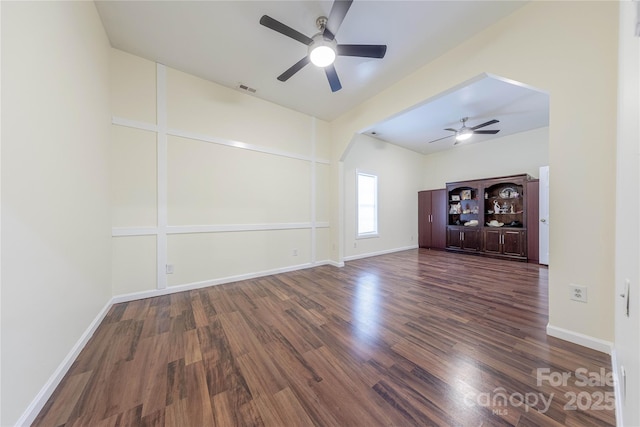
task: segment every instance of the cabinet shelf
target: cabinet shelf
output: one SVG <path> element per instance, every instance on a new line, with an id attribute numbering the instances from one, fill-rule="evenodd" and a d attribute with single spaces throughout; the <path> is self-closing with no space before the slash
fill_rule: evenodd
<path id="1" fill-rule="evenodd" d="M 521 196 L 505 198 L 498 196 L 493 196 L 485 198 L 485 200 L 491 199 L 504 200 L 510 200 L 519 199 L 523 198 Z"/>
<path id="2" fill-rule="evenodd" d="M 516 211 L 518 212 L 510 213 L 488 213 L 485 215 L 519 215 L 523 213 L 523 211 Z"/>

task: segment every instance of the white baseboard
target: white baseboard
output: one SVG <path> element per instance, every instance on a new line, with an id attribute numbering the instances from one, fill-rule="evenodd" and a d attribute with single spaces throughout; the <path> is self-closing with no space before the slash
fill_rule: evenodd
<path id="1" fill-rule="evenodd" d="M 112 300 L 114 304 L 165 295 L 207 287 L 230 283 L 283 273 L 311 268 L 323 265 L 335 265 L 332 261 L 325 260 L 313 263 L 308 263 L 251 273 L 203 281 L 171 286 L 164 289 L 158 289 L 120 295 L 114 296 Z"/>
<path id="2" fill-rule="evenodd" d="M 611 366 L 613 377 L 614 385 L 616 425 L 619 427 L 623 427 L 622 418 L 622 392 L 618 370 L 617 355 L 614 344 L 610 342 L 572 331 L 557 327 L 547 324 L 547 334 L 554 337 L 605 353 L 609 354 L 611 358 Z"/>
<path id="3" fill-rule="evenodd" d="M 418 244 L 409 246 L 397 248 L 380 251 L 363 254 L 354 255 L 350 256 L 344 258 L 345 261 L 349 261 L 366 258 L 376 256 L 388 254 L 412 249 L 418 249 Z"/>
<path id="4" fill-rule="evenodd" d="M 107 303 L 97 315 L 65 358 L 45 384 L 17 421 L 15 426 L 22 427 L 30 426 L 33 422 L 64 377 L 80 353 L 101 323 L 113 304 L 113 298 L 107 302 Z"/>
<path id="5" fill-rule="evenodd" d="M 345 266 L 345 264 L 344 262 L 340 262 L 332 260 L 325 261 L 327 265 L 331 265 L 335 267 L 341 268 Z"/>
<path id="6" fill-rule="evenodd" d="M 557 327 L 547 324 L 547 335 L 548 335 L 589 348 L 608 354 L 611 354 L 613 347 L 613 343 L 569 330 Z"/>

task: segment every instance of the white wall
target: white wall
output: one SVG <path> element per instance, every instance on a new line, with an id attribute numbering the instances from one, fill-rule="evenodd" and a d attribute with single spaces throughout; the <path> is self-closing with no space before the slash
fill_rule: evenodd
<path id="1" fill-rule="evenodd" d="M 2 237 L 2 315 L 2 411 L 1 426 L 14 425 L 110 298 L 110 229 L 108 180 L 109 108 L 108 43 L 93 2 L 2 2 Z"/>
<path id="2" fill-rule="evenodd" d="M 417 227 L 418 218 L 417 205 L 417 192 L 422 189 L 422 155 L 359 133 L 354 138 L 344 159 L 345 235 L 345 255 L 348 260 L 367 255 L 414 247 L 418 246 Z M 378 175 L 378 237 L 364 238 L 357 239 L 357 219 L 356 170 L 366 173 Z"/>
<path id="3" fill-rule="evenodd" d="M 330 140 L 328 123 L 117 50 L 111 49 L 112 108 L 113 118 L 111 153 L 112 162 L 113 290 L 115 295 L 148 293 L 165 287 L 199 286 L 327 262 L 329 242 Z M 174 274 L 165 274 L 165 264 L 173 265 Z"/>
<path id="4" fill-rule="evenodd" d="M 610 207 L 615 204 L 615 145 L 611 140 L 616 124 L 616 103 L 618 2 L 553 2 L 531 2 L 491 27 L 468 40 L 333 122 L 334 159 L 339 159 L 355 133 L 381 120 L 483 73 L 491 73 L 536 87 L 550 94 L 549 163 L 551 170 L 551 208 L 549 292 L 550 296 L 550 332 L 556 334 L 566 331 L 565 337 L 573 340 L 586 335 L 591 343 L 604 349 L 613 339 L 614 234 L 611 228 L 611 209 L 590 208 L 589 203 Z M 568 300 L 568 285 L 572 283 L 589 286 L 589 302 L 585 304 Z M 332 200 L 335 212 L 340 212 L 342 204 L 339 183 L 335 183 L 337 196 Z M 332 236 L 333 242 L 339 242 L 342 237 L 339 229 Z"/>
<path id="5" fill-rule="evenodd" d="M 540 166 L 548 165 L 549 129 L 545 127 L 493 139 L 477 144 L 459 145 L 450 150 L 438 152 L 424 157 L 423 169 L 424 173 L 424 189 L 430 189 L 445 188 L 446 183 L 466 180 L 487 178 L 527 173 L 537 179 Z"/>

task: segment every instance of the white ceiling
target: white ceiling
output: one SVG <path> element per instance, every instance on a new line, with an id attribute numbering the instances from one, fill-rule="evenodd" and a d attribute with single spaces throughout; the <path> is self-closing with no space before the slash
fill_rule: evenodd
<path id="1" fill-rule="evenodd" d="M 454 133 L 443 129 L 448 128 L 459 129 L 462 125 L 460 118 L 469 117 L 466 126 L 471 127 L 495 119 L 500 122 L 478 130 L 501 130 L 495 135 L 475 135 L 469 140 L 459 144 L 467 145 L 547 126 L 549 122 L 549 97 L 547 93 L 518 82 L 512 81 L 493 75 L 483 74 L 459 85 L 420 104 L 366 129 L 361 132 L 369 135 L 423 154 L 428 154 L 452 148 L 455 141 Z"/>
<path id="2" fill-rule="evenodd" d="M 513 12 L 527 2 L 518 0 L 486 1 L 375 0 L 355 0 L 336 35 L 340 44 L 387 44 L 387 53 L 384 59 L 338 57 L 335 66 L 343 87 L 340 91 L 332 93 L 323 70 L 309 64 L 284 83 L 275 78 L 307 54 L 307 46 L 259 24 L 260 17 L 265 14 L 308 36 L 316 34 L 315 20 L 320 15 L 328 16 L 333 2 L 312 0 L 265 1 L 119 1 L 95 1 L 107 34 L 113 47 L 234 89 L 241 83 L 257 90 L 253 96 L 326 120 L 332 120 L 388 87 L 475 34 Z M 452 147 L 446 141 L 427 145 L 426 141 L 446 136 L 445 127 L 459 128 L 460 117 L 469 116 L 469 127 L 494 118 L 499 119 L 500 136 L 522 131 L 523 111 L 535 104 L 525 93 L 527 88 L 500 80 L 482 76 L 373 127 L 379 138 L 423 153 Z"/>

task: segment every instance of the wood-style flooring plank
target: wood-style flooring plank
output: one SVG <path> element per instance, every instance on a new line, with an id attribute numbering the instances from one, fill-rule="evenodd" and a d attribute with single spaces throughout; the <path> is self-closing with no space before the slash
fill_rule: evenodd
<path id="1" fill-rule="evenodd" d="M 310 426 L 615 426 L 615 415 L 610 398 L 606 406 L 585 406 L 583 398 L 579 408 L 571 409 L 572 397 L 580 393 L 597 403 L 598 396 L 613 396 L 611 384 L 584 386 L 577 382 L 576 369 L 610 374 L 611 362 L 608 355 L 547 336 L 548 269 L 541 266 L 419 249 L 348 262 L 344 268 L 324 266 L 114 305 L 32 425 L 37 427 L 84 426 L 93 427 Z M 570 375 L 564 384 L 553 384 L 539 376 L 539 371 Z"/>

